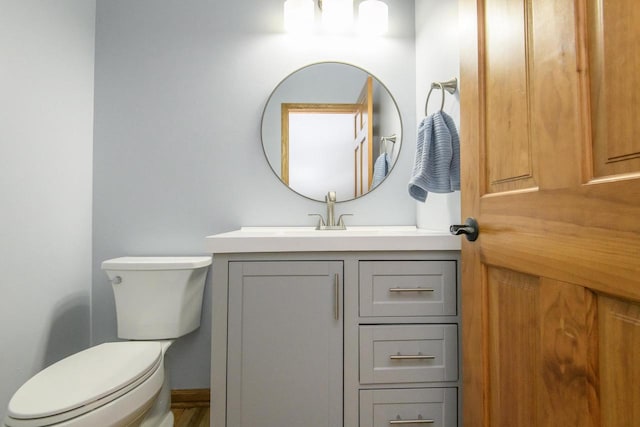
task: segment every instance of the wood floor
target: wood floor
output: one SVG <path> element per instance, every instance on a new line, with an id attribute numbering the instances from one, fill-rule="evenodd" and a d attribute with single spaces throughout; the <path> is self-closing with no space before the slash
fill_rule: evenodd
<path id="1" fill-rule="evenodd" d="M 196 390 L 172 390 L 172 401 L 171 408 L 174 415 L 174 427 L 210 427 L 210 393 L 209 389 L 198 389 Z"/>
<path id="2" fill-rule="evenodd" d="M 210 407 L 194 407 L 192 408 L 182 408 L 172 409 L 174 416 L 174 427 L 210 427 Z"/>

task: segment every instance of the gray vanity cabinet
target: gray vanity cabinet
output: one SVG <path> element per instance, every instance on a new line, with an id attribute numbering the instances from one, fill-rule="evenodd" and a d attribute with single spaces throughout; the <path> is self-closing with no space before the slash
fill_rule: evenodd
<path id="1" fill-rule="evenodd" d="M 392 260 L 361 260 L 359 264 L 359 427 L 377 427 L 399 425 L 428 425 L 434 427 L 454 427 L 458 426 L 459 352 L 459 307 L 457 275 L 457 258 L 450 259 Z"/>
<path id="2" fill-rule="evenodd" d="M 280 426 L 331 427 L 342 426 L 343 355 L 342 296 L 343 263 L 336 261 L 280 261 L 270 262 L 245 261 L 229 263 L 227 399 L 227 427 Z"/>
<path id="3" fill-rule="evenodd" d="M 459 252 L 454 250 L 394 251 L 276 252 L 214 254 L 212 294 L 213 302 L 212 378 L 212 427 L 375 427 L 414 423 L 434 427 L 458 427 L 460 386 L 459 329 Z"/>

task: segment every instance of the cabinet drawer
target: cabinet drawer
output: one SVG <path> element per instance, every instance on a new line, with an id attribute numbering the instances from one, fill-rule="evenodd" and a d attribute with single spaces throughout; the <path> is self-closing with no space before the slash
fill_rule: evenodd
<path id="1" fill-rule="evenodd" d="M 433 389 L 404 389 L 382 390 L 360 390 L 360 427 L 388 427 L 408 425 L 415 426 L 438 427 L 457 427 L 457 388 L 435 388 Z M 412 420 L 416 423 L 406 423 Z"/>
<path id="2" fill-rule="evenodd" d="M 361 261 L 359 265 L 359 284 L 360 316 L 364 317 L 385 316 L 431 316 L 456 315 L 457 310 L 456 299 L 456 261 Z"/>
<path id="3" fill-rule="evenodd" d="M 456 381 L 458 377 L 457 325 L 395 325 L 391 326 L 371 325 L 363 325 L 359 327 L 360 357 L 360 382 L 364 384 L 411 383 L 443 381 Z"/>

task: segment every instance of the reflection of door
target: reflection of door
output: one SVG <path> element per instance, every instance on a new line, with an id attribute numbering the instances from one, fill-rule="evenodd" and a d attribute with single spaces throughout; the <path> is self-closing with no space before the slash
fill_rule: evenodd
<path id="1" fill-rule="evenodd" d="M 354 154 L 354 197 L 357 197 L 363 194 L 363 176 L 362 172 L 363 154 L 363 149 L 364 141 L 360 141 L 356 138 L 354 146 L 355 147 Z"/>
<path id="2" fill-rule="evenodd" d="M 358 99 L 358 109 L 355 118 L 355 126 L 356 132 L 354 144 L 355 181 L 354 196 L 356 197 L 370 191 L 373 175 L 373 81 L 370 75 L 365 82 Z"/>
<path id="3" fill-rule="evenodd" d="M 635 0 L 604 1 L 600 0 L 461 0 L 462 187 L 464 216 L 476 216 L 481 234 L 475 243 L 463 242 L 463 321 L 464 425 L 481 427 L 558 426 L 636 426 L 640 417 L 640 234 L 637 223 L 640 216 L 640 104 L 636 98 L 640 85 L 635 68 L 640 62 L 640 52 L 635 47 L 640 36 L 640 15 Z"/>
<path id="4" fill-rule="evenodd" d="M 370 147 L 369 143 L 370 139 L 368 133 L 365 118 L 364 126 L 361 125 L 361 117 L 364 115 L 359 112 L 355 117 L 356 125 L 356 135 L 354 141 L 355 184 L 354 193 L 354 198 L 364 194 L 369 191 L 370 187 L 368 178 L 369 172 L 367 165 L 368 154 Z"/>

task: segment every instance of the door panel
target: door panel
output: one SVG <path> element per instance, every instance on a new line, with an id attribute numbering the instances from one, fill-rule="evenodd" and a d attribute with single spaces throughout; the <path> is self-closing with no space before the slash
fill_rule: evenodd
<path id="1" fill-rule="evenodd" d="M 640 215 L 640 114 L 640 77 L 636 76 L 640 58 L 636 47 L 640 39 L 640 11 L 635 0 L 461 0 L 461 147 L 463 215 L 477 218 L 481 230 L 477 242 L 463 242 L 462 284 L 463 416 L 464 426 L 583 426 L 632 427 L 640 420 L 639 364 L 640 286 L 640 232 L 636 224 Z"/>
<path id="2" fill-rule="evenodd" d="M 591 75 L 593 150 L 595 176 L 601 176 L 640 171 L 640 120 L 638 120 L 640 113 L 637 90 L 640 85 L 640 76 L 637 71 L 640 66 L 640 51 L 636 48 L 640 43 L 640 9 L 634 0 L 616 1 L 588 0 L 588 48 L 590 59 Z"/>
<path id="3" fill-rule="evenodd" d="M 489 336 L 489 351 L 496 356 L 491 361 L 490 377 L 491 389 L 496 390 L 492 397 L 491 415 L 495 426 L 523 425 L 526 421 L 535 419 L 531 403 L 535 402 L 537 393 L 536 383 L 538 376 L 536 372 L 539 361 L 540 338 L 538 334 L 522 332 L 538 329 L 537 314 L 539 310 L 538 291 L 538 278 L 496 268 L 488 268 L 487 279 L 489 294 L 489 326 L 491 332 Z M 501 407 L 511 407 L 515 409 L 509 413 L 503 413 Z"/>
<path id="4" fill-rule="evenodd" d="M 484 140 L 486 144 L 488 179 L 489 193 L 528 188 L 535 186 L 531 141 L 530 114 L 530 91 L 528 63 L 529 45 L 528 22 L 530 13 L 527 1 L 490 0 L 486 1 L 486 67 L 487 71 L 486 88 L 486 133 L 492 137 Z"/>
<path id="5" fill-rule="evenodd" d="M 640 305 L 606 297 L 599 297 L 601 348 L 601 386 L 603 426 L 626 426 L 637 425 L 640 418 L 640 388 L 637 381 L 640 376 Z M 615 351 L 607 350 L 615 347 Z"/>
<path id="6" fill-rule="evenodd" d="M 595 299 L 592 293 L 582 287 L 497 268 L 488 268 L 490 340 L 489 350 L 492 355 L 490 370 L 490 387 L 492 391 L 491 418 L 493 426 L 589 426 L 592 418 L 590 400 L 596 390 L 594 367 L 597 361 L 592 350 L 597 331 L 594 327 Z M 513 408 L 507 412 L 502 408 Z"/>

